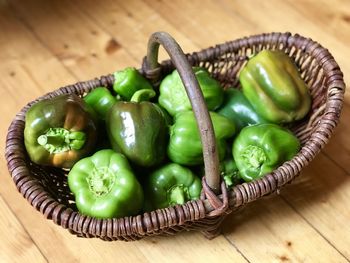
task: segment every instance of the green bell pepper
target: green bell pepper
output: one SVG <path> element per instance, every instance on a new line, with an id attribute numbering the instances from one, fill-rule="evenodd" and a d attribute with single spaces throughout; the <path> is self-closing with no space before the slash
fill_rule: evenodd
<path id="1" fill-rule="evenodd" d="M 95 147 L 97 136 L 97 126 L 87 106 L 81 98 L 74 94 L 63 94 L 50 99 L 40 101 L 33 105 L 26 113 L 24 135 L 24 143 L 30 159 L 35 163 L 39 164 L 64 168 L 71 168 L 74 163 L 91 152 Z"/>
<path id="2" fill-rule="evenodd" d="M 107 113 L 109 110 L 119 99 L 113 96 L 108 88 L 104 87 L 98 87 L 94 89 L 83 98 L 85 102 L 91 109 L 94 114 L 94 118 L 98 120 L 98 137 L 96 146 L 95 151 L 103 149 L 110 149 L 111 145 L 108 138 L 108 134 L 106 129 L 106 125 L 105 121 Z"/>
<path id="3" fill-rule="evenodd" d="M 158 103 L 155 103 L 155 105 L 159 107 L 159 108 L 162 112 L 166 122 L 167 126 L 171 126 L 173 123 L 173 119 L 171 115 Z"/>
<path id="4" fill-rule="evenodd" d="M 174 70 L 171 74 L 165 77 L 161 82 L 160 87 L 159 104 L 168 111 L 170 115 L 174 116 L 180 112 L 192 110 L 192 108 L 189 100 L 184 86 L 177 70 Z M 193 70 L 198 81 L 199 85 L 201 89 L 206 103 L 209 110 L 214 110 L 218 108 L 221 104 L 223 100 L 223 90 L 220 85 L 218 81 L 211 77 L 208 71 L 204 68 L 194 67 Z"/>
<path id="5" fill-rule="evenodd" d="M 82 214 L 97 218 L 116 218 L 134 215 L 138 213 L 142 208 L 144 199 L 142 187 L 136 178 L 126 158 L 121 154 L 117 153 L 110 149 L 100 150 L 90 157 L 82 159 L 74 165 L 68 175 L 68 185 L 71 191 L 74 195 L 77 208 Z"/>
<path id="6" fill-rule="evenodd" d="M 110 108 L 115 104 L 117 100 L 116 99 L 106 87 L 97 87 L 89 93 L 83 98 L 86 103 L 92 108 L 97 115 L 99 119 L 104 120 L 105 120 L 106 115 Z"/>
<path id="7" fill-rule="evenodd" d="M 224 181 L 228 188 L 238 184 L 240 180 L 240 176 L 238 168 L 233 158 L 226 158 L 224 161 L 220 162 L 220 174 Z"/>
<path id="8" fill-rule="evenodd" d="M 203 163 L 203 157 L 202 144 L 200 139 L 200 135 L 194 115 L 193 111 L 188 111 L 186 112 L 182 112 L 176 115 L 174 123 L 170 128 L 170 140 L 167 151 L 169 157 L 173 162 L 184 165 L 197 165 Z M 236 130 L 234 123 L 225 117 L 214 112 L 210 112 L 210 116 L 213 124 L 220 161 L 224 158 L 226 150 L 226 144 L 225 140 L 233 136 Z"/>
<path id="9" fill-rule="evenodd" d="M 280 51 L 263 50 L 249 60 L 245 66 L 241 71 L 239 77 L 243 92 L 258 114 L 268 121 L 275 123 L 287 123 L 302 119 L 307 114 L 310 109 L 311 103 L 311 99 L 308 88 L 302 79 L 295 64 L 284 52 Z"/>
<path id="10" fill-rule="evenodd" d="M 224 101 L 221 107 L 217 111 L 219 114 L 228 118 L 235 123 L 238 132 L 240 130 L 245 126 L 263 123 L 267 123 L 267 121 L 257 114 L 253 108 L 253 107 L 240 90 L 232 88 L 224 91 Z"/>
<path id="11" fill-rule="evenodd" d="M 238 168 L 235 162 L 232 157 L 226 156 L 224 160 L 220 162 L 219 167 L 220 175 L 221 177 L 224 181 L 227 187 L 231 187 L 238 184 L 240 181 L 240 177 Z M 193 172 L 201 177 L 205 175 L 205 168 L 202 164 L 201 166 L 197 166 L 191 167 L 191 168 Z M 228 147 L 230 148 L 230 152 L 232 152 L 232 147 Z"/>
<path id="12" fill-rule="evenodd" d="M 298 152 L 300 148 L 300 143 L 293 133 L 286 129 L 275 124 L 260 124 L 243 128 L 236 138 L 233 144 L 233 156 L 239 170 L 241 178 L 246 181 L 250 181 L 261 177 L 271 172 L 284 162 L 292 159 Z"/>
<path id="13" fill-rule="evenodd" d="M 150 205 L 150 209 L 158 209 L 185 203 L 187 201 L 199 199 L 202 187 L 201 180 L 197 176 L 193 174 L 191 170 L 176 163 L 168 163 L 151 173 L 147 180 L 145 193 Z"/>
<path id="14" fill-rule="evenodd" d="M 141 75 L 138 70 L 132 67 L 128 67 L 123 70 L 114 72 L 114 80 L 113 87 L 114 91 L 124 99 L 128 101 L 129 101 L 135 92 L 142 89 L 148 89 L 153 90 L 153 89 L 152 85 L 148 82 L 148 80 Z"/>
<path id="15" fill-rule="evenodd" d="M 142 101 L 156 95 L 154 90 L 138 90 L 133 96 L 130 102 L 117 102 L 108 113 L 106 121 L 107 129 L 113 149 L 122 153 L 132 162 L 137 165 L 149 167 L 160 163 L 166 155 L 166 148 L 168 137 L 168 128 L 162 110 L 156 105 L 147 101 Z"/>

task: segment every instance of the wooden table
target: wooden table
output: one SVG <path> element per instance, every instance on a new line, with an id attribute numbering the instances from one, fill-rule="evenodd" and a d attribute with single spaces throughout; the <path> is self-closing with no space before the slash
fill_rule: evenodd
<path id="1" fill-rule="evenodd" d="M 34 0 L 30 1 L 2 0 L 0 6 L 0 75 L 1 149 L 3 149 L 8 125 L 14 116 L 26 102 L 61 86 L 102 75 L 129 66 L 139 67 L 146 50 L 147 39 L 152 32 L 162 30 L 171 33 L 178 41 L 186 52 L 196 51 L 214 44 L 257 33 L 274 31 L 299 33 L 317 40 L 331 51 L 344 73 L 346 82 L 350 84 L 350 1 L 305 0 L 235 1 L 226 0 L 210 1 L 189 1 L 183 0 L 161 1 L 146 0 L 142 1 L 82 0 L 71 1 L 65 0 Z M 180 262 L 348 262 L 350 258 L 350 138 L 350 97 L 347 93 L 340 124 L 330 142 L 299 178 L 279 194 L 250 204 L 238 214 L 230 215 L 225 221 L 223 234 L 210 242 L 197 232 L 186 232 L 173 237 L 157 237 L 131 243 L 117 242 L 105 242 L 95 239 L 79 239 L 44 218 L 42 214 L 35 211 L 17 191 L 9 175 L 3 154 L 1 155 L 0 212 L 0 262 Z M 162 51 L 161 59 L 167 58 Z"/>

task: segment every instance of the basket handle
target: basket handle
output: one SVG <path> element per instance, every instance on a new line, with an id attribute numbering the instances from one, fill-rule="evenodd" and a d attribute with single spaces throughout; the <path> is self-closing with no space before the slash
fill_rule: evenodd
<path id="1" fill-rule="evenodd" d="M 158 55 L 159 45 L 162 45 L 169 55 L 173 63 L 179 74 L 184 85 L 189 99 L 191 103 L 200 133 L 201 140 L 203 147 L 203 152 L 205 171 L 205 178 L 208 185 L 215 193 L 221 192 L 220 191 L 219 160 L 216 143 L 212 122 L 201 90 L 194 74 L 192 68 L 178 43 L 166 32 L 155 32 L 150 37 L 148 44 L 147 56 L 144 62 L 145 71 L 153 71 L 159 68 L 158 59 Z"/>

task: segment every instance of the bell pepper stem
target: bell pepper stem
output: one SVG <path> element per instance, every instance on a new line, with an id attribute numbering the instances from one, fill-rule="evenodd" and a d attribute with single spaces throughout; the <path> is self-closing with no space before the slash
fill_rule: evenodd
<path id="1" fill-rule="evenodd" d="M 81 149 L 84 145 L 86 141 L 86 135 L 84 132 L 76 131 L 69 131 L 63 128 L 51 128 L 44 134 L 40 135 L 37 139 L 38 144 L 42 146 L 51 153 L 57 153 L 67 151 L 72 149 L 77 150 Z"/>
<path id="2" fill-rule="evenodd" d="M 170 205 L 183 204 L 185 203 L 186 197 L 186 190 L 185 190 L 183 185 L 176 185 L 170 189 L 168 193 L 169 203 Z"/>
<path id="3" fill-rule="evenodd" d="M 148 89 L 143 89 L 136 91 L 131 98 L 130 102 L 136 102 L 147 101 L 156 96 L 156 92 L 154 90 Z"/>
<path id="4" fill-rule="evenodd" d="M 90 191 L 96 196 L 101 196 L 109 193 L 111 190 L 115 182 L 116 176 L 108 167 L 100 167 L 98 168 L 94 168 L 87 178 L 87 180 L 89 187 Z"/>
<path id="5" fill-rule="evenodd" d="M 244 158 L 246 165 L 251 168 L 257 169 L 261 167 L 262 165 L 266 160 L 266 155 L 264 151 L 264 150 L 257 146 L 253 145 L 249 145 L 242 153 L 242 158 Z"/>
<path id="6" fill-rule="evenodd" d="M 39 144 L 43 146 L 47 144 L 56 145 L 62 145 L 65 141 L 65 136 L 62 134 L 58 134 L 54 135 L 43 135 L 39 136 L 37 140 Z"/>

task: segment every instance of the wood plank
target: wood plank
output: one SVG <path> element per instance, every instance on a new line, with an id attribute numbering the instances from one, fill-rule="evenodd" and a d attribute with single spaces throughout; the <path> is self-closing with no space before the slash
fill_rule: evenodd
<path id="1" fill-rule="evenodd" d="M 311 227 L 287 204 L 281 198 L 275 197 L 267 197 L 251 204 L 236 214 L 230 215 L 224 223 L 224 232 L 226 237 L 237 246 L 238 249 L 247 257 L 250 262 L 335 262 L 347 262 L 346 258 L 344 257 L 329 244 L 316 230 Z"/>
<path id="2" fill-rule="evenodd" d="M 337 166 L 324 155 L 320 154 L 314 162 L 310 166 L 306 168 L 301 177 L 284 191 L 283 190 L 282 195 L 292 207 L 335 247 L 350 261 L 350 224 L 349 226 L 350 211 L 348 203 L 350 198 L 350 183 L 349 176 L 341 169 Z"/>
<path id="3" fill-rule="evenodd" d="M 350 106 L 346 103 L 343 108 L 341 117 L 338 126 L 329 142 L 323 150 L 325 154 L 342 168 L 350 176 L 350 139 L 349 135 L 350 131 L 350 124 L 349 120 L 350 112 Z"/>
<path id="4" fill-rule="evenodd" d="M 1 48 L 0 57 L 1 61 L 0 68 L 2 75 L 3 86 L 0 90 L 1 94 L 1 99 L 5 102 L 7 96 L 11 96 L 14 100 L 14 104 L 6 105 L 6 110 L 14 109 L 18 109 L 23 106 L 28 102 L 39 96 L 56 88 L 64 85 L 68 82 L 74 82 L 74 78 L 65 69 L 55 70 L 58 67 L 62 67 L 58 60 L 53 57 L 32 35 L 31 33 L 24 29 L 22 25 L 11 16 L 6 6 L 0 6 L 0 17 L 1 33 L 0 44 Z M 28 81 L 33 83 L 34 88 L 27 85 Z"/>
<path id="5" fill-rule="evenodd" d="M 288 0 L 286 6 L 288 6 L 295 9 L 299 14 L 304 16 L 307 20 L 311 21 L 318 26 L 329 35 L 335 38 L 345 44 L 345 45 L 349 43 L 350 39 L 350 34 L 348 33 L 350 30 L 350 14 L 346 11 L 350 9 L 350 1 L 336 0 L 331 1 L 321 0 L 308 0 L 298 1 Z M 313 14 L 310 14 L 309 10 L 313 10 Z"/>
<path id="6" fill-rule="evenodd" d="M 0 238 L 0 262 L 47 262 L 45 258 L 40 251 L 29 235 L 18 220 L 6 203 L 2 196 L 0 194 L 0 230 L 2 238 Z"/>
<path id="7" fill-rule="evenodd" d="M 80 11 L 80 7 L 73 5 L 71 1 L 52 1 L 36 0 L 31 2 L 13 1 L 10 2 L 17 15 L 28 27 L 38 40 L 52 52 L 70 72 L 80 80 L 87 80 L 98 76 L 107 74 L 127 66 L 133 66 L 138 67 L 139 65 L 126 51 L 121 45 L 119 41 L 106 32 Z M 66 83 L 71 84 L 68 80 Z"/>
<path id="8" fill-rule="evenodd" d="M 155 260 L 158 262 L 178 262 L 179 258 L 183 262 L 217 262 L 219 258 L 221 262 L 248 262 L 235 248 L 234 249 L 222 235 L 212 240 L 209 240 L 203 237 L 202 233 L 191 231 L 178 234 L 176 236 L 162 237 L 158 236 L 143 240 L 139 242 L 138 246 L 143 248 L 144 255 L 151 263 Z"/>
<path id="9" fill-rule="evenodd" d="M 179 0 L 171 1 L 158 1 L 146 0 L 144 1 L 165 19 L 178 30 L 182 32 L 200 48 L 205 48 L 248 35 L 260 33 L 259 29 L 250 25 L 243 19 L 239 16 L 235 15 L 227 15 L 222 9 L 222 4 L 218 1 L 202 0 L 204 1 L 183 1 Z M 198 51 L 198 47 L 197 49 L 191 51 Z M 203 5 L 207 8 L 202 8 Z M 170 14 L 176 14 L 176 16 Z"/>
<path id="10" fill-rule="evenodd" d="M 116 38 L 122 45 L 126 47 L 134 58 L 141 62 L 142 59 L 146 54 L 147 43 L 150 36 L 153 32 L 160 31 L 165 31 L 170 33 L 174 38 L 180 42 L 183 50 L 188 52 L 197 49 L 197 48 L 190 38 L 185 37 L 176 27 L 168 23 L 168 21 L 158 14 L 142 1 L 133 0 L 125 2 L 123 1 L 119 1 L 117 6 L 113 0 L 106 0 L 98 5 L 92 0 L 88 0 L 86 1 L 76 1 L 75 3 L 93 20 Z M 160 50 L 159 60 L 163 60 L 169 58 L 162 48 Z"/>

